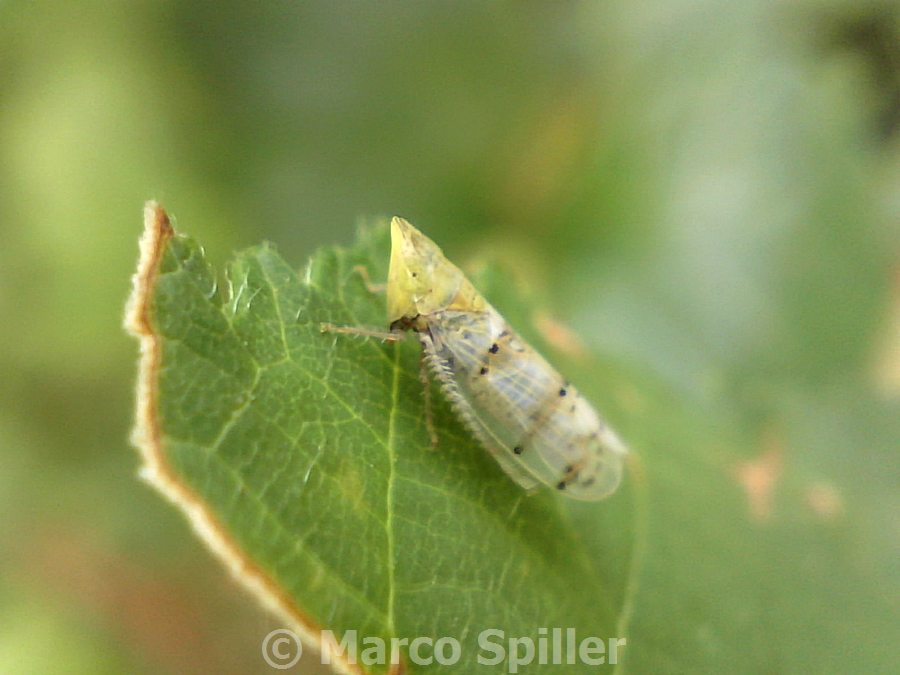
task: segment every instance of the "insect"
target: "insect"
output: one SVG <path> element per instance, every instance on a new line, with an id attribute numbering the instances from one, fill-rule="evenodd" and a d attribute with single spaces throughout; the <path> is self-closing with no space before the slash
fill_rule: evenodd
<path id="1" fill-rule="evenodd" d="M 321 329 L 372 335 L 386 339 L 400 339 L 406 330 L 414 332 L 422 345 L 424 358 L 458 415 L 513 480 L 530 492 L 545 483 L 573 498 L 590 501 L 603 499 L 613 492 L 621 480 L 627 449 L 613 431 L 602 421 L 590 403 L 539 354 L 520 337 L 433 242 L 405 220 L 396 216 L 391 223 L 392 248 L 387 285 L 387 310 L 390 334 L 323 324 Z"/>

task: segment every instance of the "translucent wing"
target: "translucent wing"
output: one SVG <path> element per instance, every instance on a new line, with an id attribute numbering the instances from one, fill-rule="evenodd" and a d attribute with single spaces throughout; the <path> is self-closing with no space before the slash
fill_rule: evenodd
<path id="1" fill-rule="evenodd" d="M 472 430 L 496 457 L 503 468 L 523 487 L 530 490 L 539 482 L 564 490 L 573 498 L 588 500 L 602 499 L 613 491 L 621 479 L 625 447 L 599 418 L 591 405 L 545 360 L 513 331 L 498 312 L 487 304 L 484 311 L 445 310 L 423 317 L 427 329 L 420 332 L 432 366 L 452 401 Z"/>
<path id="2" fill-rule="evenodd" d="M 425 351 L 428 364 L 435 375 L 456 412 L 469 429 L 495 458 L 506 473 L 522 487 L 531 492 L 541 484 L 531 473 L 524 468 L 511 451 L 508 440 L 505 435 L 497 435 L 499 430 L 490 425 L 484 412 L 474 408 L 472 398 L 461 391 L 453 366 L 453 362 L 438 354 L 429 332 L 419 332 L 419 337 Z"/>

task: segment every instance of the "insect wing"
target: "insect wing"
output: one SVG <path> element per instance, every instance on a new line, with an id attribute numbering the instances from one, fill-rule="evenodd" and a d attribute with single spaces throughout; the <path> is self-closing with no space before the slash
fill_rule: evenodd
<path id="1" fill-rule="evenodd" d="M 455 365 L 455 360 L 448 352 L 445 344 L 438 351 L 430 332 L 420 332 L 419 337 L 425 352 L 428 364 L 440 383 L 445 394 L 460 418 L 498 462 L 503 470 L 517 483 L 523 488 L 529 491 L 536 489 L 540 483 L 522 464 L 510 449 L 509 435 L 504 430 L 493 423 L 487 411 L 479 407 L 466 387 L 461 385 Z"/>
<path id="2" fill-rule="evenodd" d="M 529 478 L 564 490 L 575 499 L 599 500 L 614 490 L 621 478 L 624 448 L 600 420 L 591 406 L 575 389 L 567 385 L 559 373 L 508 326 L 500 314 L 488 305 L 485 312 L 448 311 L 438 312 L 427 318 L 434 358 L 444 369 L 443 382 L 451 381 L 456 395 L 469 410 L 470 425 L 479 437 L 488 436 L 494 444 L 486 443 L 506 471 L 524 486 L 524 482 L 515 476 L 524 472 Z"/>
<path id="3" fill-rule="evenodd" d="M 602 499 L 610 495 L 618 486 L 622 477 L 627 452 L 624 445 L 615 434 L 599 417 L 588 401 L 574 388 L 569 387 L 565 401 L 560 403 L 536 432 L 533 445 L 538 454 L 547 457 L 549 453 L 557 452 L 569 462 L 563 469 L 563 477 L 555 487 L 563 486 L 567 494 L 573 498 L 591 501 Z"/>

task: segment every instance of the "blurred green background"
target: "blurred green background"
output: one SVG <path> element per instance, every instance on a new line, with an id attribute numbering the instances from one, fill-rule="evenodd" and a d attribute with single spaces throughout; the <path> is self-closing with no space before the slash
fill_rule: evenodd
<path id="1" fill-rule="evenodd" d="M 299 268 L 318 245 L 349 242 L 360 217 L 401 214 L 442 244 L 453 260 L 498 254 L 519 268 L 538 302 L 574 329 L 588 348 L 658 384 L 703 420 L 694 435 L 713 444 L 721 428 L 744 440 L 750 471 L 736 474 L 748 490 L 748 520 L 763 523 L 780 507 L 770 488 L 788 465 L 817 480 L 795 486 L 809 501 L 795 517 L 828 521 L 847 542 L 847 565 L 885 591 L 875 615 L 880 635 L 900 639 L 900 403 L 900 2 L 484 2 L 130 2 L 0 2 L 0 673 L 265 673 L 259 641 L 276 624 L 237 588 L 190 533 L 181 516 L 136 479 L 137 453 L 128 445 L 137 344 L 120 329 L 145 199 L 157 198 L 219 265 L 237 248 L 269 239 Z M 640 446 L 639 428 L 623 432 Z"/>

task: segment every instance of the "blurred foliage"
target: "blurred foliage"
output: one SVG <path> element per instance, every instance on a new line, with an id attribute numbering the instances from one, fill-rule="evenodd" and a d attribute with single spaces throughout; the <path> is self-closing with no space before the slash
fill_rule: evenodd
<path id="1" fill-rule="evenodd" d="M 657 620 L 644 636 L 686 655 L 723 644 L 710 626 L 691 624 L 694 643 L 666 630 L 725 601 L 705 594 L 704 546 L 728 544 L 696 531 L 715 504 L 703 500 L 711 458 L 743 480 L 749 532 L 767 532 L 758 564 L 779 584 L 731 600 L 752 619 L 778 606 L 781 627 L 794 616 L 773 589 L 795 586 L 806 604 L 822 610 L 822 623 L 804 625 L 758 651 L 759 663 L 784 672 L 805 672 L 794 649 L 811 644 L 819 670 L 875 671 L 897 661 L 900 514 L 898 400 L 900 396 L 900 165 L 896 142 L 898 3 L 839 0 L 726 3 L 356 3 L 0 2 L 0 533 L 0 672 L 271 672 L 259 659 L 259 643 L 274 624 L 235 589 L 174 512 L 134 480 L 137 457 L 128 446 L 135 347 L 119 328 L 145 198 L 158 197 L 221 262 L 237 246 L 271 238 L 298 267 L 319 243 L 348 242 L 358 216 L 402 214 L 435 237 L 455 261 L 499 253 L 543 306 L 568 322 L 593 354 L 624 367 L 679 406 L 651 407 L 681 440 L 673 445 L 638 425 L 622 431 L 643 452 L 661 504 L 687 490 L 677 529 L 650 529 L 648 543 L 666 552 L 678 539 L 684 586 L 653 593 L 658 568 L 647 569 L 647 614 Z M 778 537 L 796 543 L 801 531 L 787 524 L 816 523 L 816 539 L 791 575 L 783 574 Z M 691 459 L 671 450 L 687 445 L 698 449 Z M 834 593 L 807 581 L 834 579 Z M 620 402 L 640 408 L 637 395 Z"/>

